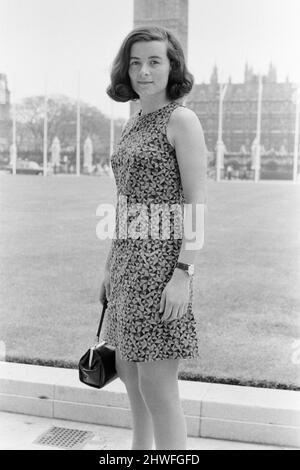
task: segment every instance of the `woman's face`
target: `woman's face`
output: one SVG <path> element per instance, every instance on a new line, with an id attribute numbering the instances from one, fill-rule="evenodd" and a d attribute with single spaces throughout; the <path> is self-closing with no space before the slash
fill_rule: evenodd
<path id="1" fill-rule="evenodd" d="M 131 81 L 131 85 L 134 90 L 140 97 L 158 94 L 165 94 L 169 76 L 170 68 L 170 62 L 167 56 L 167 43 L 164 41 L 143 41 L 135 42 L 131 47 L 128 72 Z"/>

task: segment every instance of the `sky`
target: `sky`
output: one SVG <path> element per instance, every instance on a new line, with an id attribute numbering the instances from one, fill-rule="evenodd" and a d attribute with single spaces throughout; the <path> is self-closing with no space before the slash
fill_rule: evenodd
<path id="1" fill-rule="evenodd" d="M 99 108 L 105 115 L 128 118 L 129 104 L 112 102 L 105 91 L 109 83 L 110 67 L 123 39 L 133 27 L 133 0 L 0 0 L 0 73 L 7 74 L 13 102 L 17 102 L 27 96 L 43 94 L 46 87 L 49 94 L 65 94 L 73 98 L 77 98 L 80 87 L 80 99 Z M 252 66 L 255 73 L 267 73 L 271 61 L 276 66 L 278 80 L 283 82 L 288 74 L 290 81 L 300 83 L 300 63 L 299 56 L 300 34 L 299 20 L 300 16 L 300 0 L 189 0 L 188 66 L 197 83 L 208 82 L 215 63 L 218 67 L 220 81 L 225 82 L 230 74 L 233 83 L 243 82 L 245 62 Z"/>

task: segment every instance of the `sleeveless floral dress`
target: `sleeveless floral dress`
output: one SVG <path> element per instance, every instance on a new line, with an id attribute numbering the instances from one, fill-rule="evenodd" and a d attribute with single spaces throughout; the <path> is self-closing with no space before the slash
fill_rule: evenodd
<path id="1" fill-rule="evenodd" d="M 121 359 L 134 362 L 144 362 L 180 358 L 184 359 L 199 357 L 199 339 L 197 327 L 192 308 L 193 298 L 193 276 L 190 280 L 188 308 L 182 318 L 167 322 L 160 319 L 159 308 L 163 290 L 173 274 L 182 243 L 182 235 L 178 239 L 178 227 L 183 228 L 183 215 L 184 195 L 175 150 L 167 140 L 166 129 L 172 110 L 182 105 L 173 100 L 165 106 L 155 111 L 142 115 L 135 113 L 127 122 L 120 139 L 111 158 L 111 163 L 117 189 L 116 220 L 115 237 L 112 241 L 110 269 L 111 290 L 103 322 L 100 338 L 117 349 Z M 169 208 L 169 237 L 152 236 L 150 218 L 155 213 L 159 214 L 159 207 Z M 124 236 L 124 229 L 138 219 L 140 230 L 136 236 Z M 162 216 L 159 228 L 163 231 L 164 224 Z M 144 208 L 131 213 L 132 208 Z M 179 208 L 183 209 L 181 218 Z M 144 237 L 146 229 L 148 236 Z"/>

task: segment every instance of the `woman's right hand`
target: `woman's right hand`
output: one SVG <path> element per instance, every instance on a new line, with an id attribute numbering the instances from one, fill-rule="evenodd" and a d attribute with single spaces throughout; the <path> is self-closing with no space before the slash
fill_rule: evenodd
<path id="1" fill-rule="evenodd" d="M 99 298 L 99 300 L 103 305 L 105 297 L 108 301 L 109 300 L 110 294 L 110 272 L 109 270 L 105 270 L 104 272 L 104 276 L 103 280 L 101 284 Z"/>

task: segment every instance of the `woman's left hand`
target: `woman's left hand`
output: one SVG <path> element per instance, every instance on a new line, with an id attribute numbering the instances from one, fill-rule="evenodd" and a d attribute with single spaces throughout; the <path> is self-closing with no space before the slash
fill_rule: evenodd
<path id="1" fill-rule="evenodd" d="M 189 289 L 190 279 L 187 273 L 177 268 L 175 268 L 174 272 L 172 277 L 165 287 L 162 294 L 160 305 L 160 320 L 169 322 L 174 320 L 179 319 L 185 314 L 188 306 L 189 298 Z"/>

